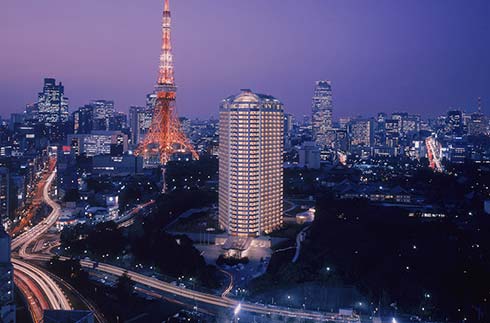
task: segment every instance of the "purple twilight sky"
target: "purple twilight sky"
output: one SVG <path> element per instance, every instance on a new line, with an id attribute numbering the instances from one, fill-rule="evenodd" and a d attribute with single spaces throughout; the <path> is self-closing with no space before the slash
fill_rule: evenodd
<path id="1" fill-rule="evenodd" d="M 391 112 L 404 110 L 425 115 L 443 113 L 450 107 L 461 107 L 471 111 L 475 109 L 477 97 L 482 95 L 486 110 L 490 111 L 490 0 L 202 0 L 172 0 L 171 4 L 173 17 L 173 41 L 178 91 L 178 110 L 180 115 L 204 117 L 217 114 L 220 100 L 245 88 L 273 95 L 283 101 L 286 111 L 296 115 L 309 114 L 311 97 L 315 80 L 328 79 L 333 81 L 335 117 L 350 115 L 371 115 L 379 111 Z M 93 99 L 114 99 L 118 110 L 127 111 L 130 105 L 143 105 L 146 93 L 150 92 L 155 82 L 160 43 L 160 28 L 163 0 L 89 0 L 77 1 L 55 0 L 1 0 L 0 7 L 0 114 L 5 117 L 12 112 L 21 112 L 26 104 L 34 102 L 45 77 L 54 77 L 63 82 L 71 111 Z"/>

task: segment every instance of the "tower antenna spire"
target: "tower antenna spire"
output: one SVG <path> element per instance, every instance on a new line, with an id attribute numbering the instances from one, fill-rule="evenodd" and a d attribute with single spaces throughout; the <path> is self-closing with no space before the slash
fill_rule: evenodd
<path id="1" fill-rule="evenodd" d="M 162 22 L 162 45 L 161 50 L 159 67 L 158 84 L 161 85 L 174 85 L 174 75 L 173 58 L 171 40 L 171 14 L 170 9 L 169 0 L 165 0 L 164 4 L 164 8 Z"/>
<path id="2" fill-rule="evenodd" d="M 145 160 L 145 165 L 152 166 L 159 166 L 153 161 L 158 159 L 160 165 L 165 166 L 172 155 L 178 152 L 189 152 L 197 160 L 199 156 L 182 130 L 181 125 L 175 110 L 176 100 L 176 88 L 175 84 L 173 58 L 171 42 L 171 16 L 169 0 L 164 0 L 164 7 L 162 21 L 162 44 L 159 63 L 158 79 L 155 87 L 156 99 L 153 109 L 152 121 L 147 135 L 135 151 L 135 155 L 141 155 Z"/>

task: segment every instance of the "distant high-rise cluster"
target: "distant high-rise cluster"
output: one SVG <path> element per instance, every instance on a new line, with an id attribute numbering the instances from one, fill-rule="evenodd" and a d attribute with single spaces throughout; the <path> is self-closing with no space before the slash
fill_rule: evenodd
<path id="1" fill-rule="evenodd" d="M 219 222 L 221 227 L 227 230 L 230 235 L 235 236 L 252 237 L 271 232 L 281 227 L 283 220 L 283 166 L 284 120 L 283 106 L 281 102 L 272 96 L 255 93 L 247 89 L 239 94 L 228 98 L 223 101 L 220 108 L 219 149 Z"/>
<path id="2" fill-rule="evenodd" d="M 332 97 L 332 86 L 331 81 L 317 81 L 312 100 L 312 124 L 313 136 L 318 146 L 323 147 L 329 144 L 327 132 L 331 129 L 333 124 L 332 119 L 333 102 Z"/>
<path id="3" fill-rule="evenodd" d="M 88 134 L 92 131 L 111 131 L 120 130 L 126 127 L 127 119 L 126 114 L 115 111 L 114 101 L 104 100 L 93 100 L 87 105 L 81 107 L 73 113 L 73 129 L 75 134 Z"/>

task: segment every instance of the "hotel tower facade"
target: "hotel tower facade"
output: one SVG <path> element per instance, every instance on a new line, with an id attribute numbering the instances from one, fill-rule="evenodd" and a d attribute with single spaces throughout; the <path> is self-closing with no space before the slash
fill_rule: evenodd
<path id="1" fill-rule="evenodd" d="M 226 230 L 230 236 L 253 237 L 269 233 L 281 227 L 283 222 L 283 173 L 284 115 L 282 103 L 272 96 L 255 93 L 247 89 L 238 94 L 223 100 L 220 109 L 219 146 L 219 223 L 221 228 Z"/>

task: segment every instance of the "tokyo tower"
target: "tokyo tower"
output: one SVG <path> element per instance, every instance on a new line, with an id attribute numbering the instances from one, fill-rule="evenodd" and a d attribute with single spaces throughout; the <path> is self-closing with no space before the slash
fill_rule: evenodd
<path id="1" fill-rule="evenodd" d="M 171 16 L 169 4 L 169 0 L 165 0 L 164 5 L 162 28 L 162 45 L 160 58 L 158 79 L 155 91 L 157 96 L 154 108 L 151 125 L 148 133 L 145 138 L 136 149 L 135 154 L 143 157 L 146 161 L 158 158 L 161 165 L 165 166 L 173 153 L 189 151 L 196 160 L 199 156 L 182 130 L 181 125 L 175 110 L 176 102 L 176 88 L 174 80 L 174 71 L 172 50 L 171 43 Z"/>

